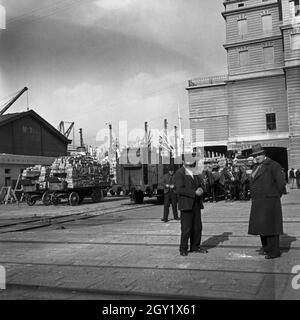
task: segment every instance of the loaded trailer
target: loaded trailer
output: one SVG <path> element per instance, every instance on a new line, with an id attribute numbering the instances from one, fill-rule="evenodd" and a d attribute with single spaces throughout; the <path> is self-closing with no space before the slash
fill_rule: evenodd
<path id="1" fill-rule="evenodd" d="M 71 156 L 65 156 L 56 158 L 50 167 L 35 166 L 34 168 L 29 168 L 24 171 L 21 182 L 26 201 L 29 205 L 33 205 L 38 200 L 42 200 L 44 205 L 48 205 L 52 204 L 57 205 L 63 200 L 67 200 L 70 205 L 74 206 L 82 203 L 85 198 L 91 198 L 93 202 L 98 202 L 102 200 L 106 194 L 106 190 L 110 186 L 109 169 L 109 164 L 106 162 L 100 162 L 89 156 L 79 154 Z"/>

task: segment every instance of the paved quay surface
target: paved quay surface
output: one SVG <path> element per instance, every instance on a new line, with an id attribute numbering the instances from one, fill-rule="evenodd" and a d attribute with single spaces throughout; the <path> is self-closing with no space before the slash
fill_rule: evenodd
<path id="1" fill-rule="evenodd" d="M 113 300 L 132 299 L 300 299 L 300 290 L 293 289 L 292 282 L 300 284 L 300 275 L 298 281 L 291 269 L 300 263 L 300 189 L 292 189 L 282 198 L 285 234 L 281 236 L 282 258 L 267 261 L 255 251 L 260 247 L 259 237 L 247 235 L 250 206 L 250 201 L 206 203 L 202 214 L 203 226 L 202 244 L 208 249 L 208 254 L 191 253 L 186 257 L 179 256 L 180 222 L 174 220 L 164 223 L 160 221 L 163 209 L 162 205 L 155 205 L 153 200 L 148 200 L 142 205 L 133 205 L 128 198 L 107 198 L 104 202 L 96 204 L 88 203 L 75 207 L 64 205 L 46 207 L 40 204 L 30 207 L 26 203 L 5 205 L 0 205 L 0 265 L 5 266 L 7 281 L 6 290 L 0 291 L 0 299 L 109 299 Z"/>

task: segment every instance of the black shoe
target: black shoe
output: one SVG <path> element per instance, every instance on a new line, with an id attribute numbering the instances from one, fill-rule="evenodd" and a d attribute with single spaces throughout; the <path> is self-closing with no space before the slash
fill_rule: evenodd
<path id="1" fill-rule="evenodd" d="M 180 251 L 180 255 L 183 256 L 188 256 L 188 252 L 186 251 Z"/>
<path id="2" fill-rule="evenodd" d="M 163 222 L 168 222 L 168 220 L 163 218 L 160 220 Z"/>
<path id="3" fill-rule="evenodd" d="M 174 218 L 174 220 L 181 220 L 179 219 L 181 218 L 178 217 Z"/>
<path id="4" fill-rule="evenodd" d="M 201 248 L 197 248 L 195 249 L 191 249 L 190 252 L 201 253 L 207 253 L 209 252 L 205 249 Z"/>
<path id="5" fill-rule="evenodd" d="M 280 253 L 278 254 L 267 254 L 265 257 L 265 259 L 273 259 L 278 258 L 282 255 Z"/>
<path id="6" fill-rule="evenodd" d="M 259 255 L 268 255 L 268 252 L 266 251 L 262 248 L 259 249 L 255 251 L 258 252 Z"/>

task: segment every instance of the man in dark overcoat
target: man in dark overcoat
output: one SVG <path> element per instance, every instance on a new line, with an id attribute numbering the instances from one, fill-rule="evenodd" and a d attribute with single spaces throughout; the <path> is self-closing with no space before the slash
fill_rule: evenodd
<path id="1" fill-rule="evenodd" d="M 281 197 L 284 192 L 285 186 L 285 182 L 282 174 L 280 165 L 266 156 L 264 151 L 260 144 L 252 146 L 252 155 L 255 159 L 257 164 L 251 175 L 250 184 L 250 190 L 252 202 L 250 216 L 248 233 L 252 235 L 260 235 L 262 246 L 260 250 L 260 254 L 264 254 L 266 259 L 280 258 L 279 237 L 283 232 L 283 224 L 281 202 Z"/>
<path id="2" fill-rule="evenodd" d="M 169 169 L 168 173 L 167 173 L 163 176 L 164 196 L 164 208 L 163 217 L 161 220 L 164 222 L 168 222 L 169 210 L 170 204 L 172 205 L 172 209 L 174 218 L 175 220 L 179 220 L 177 208 L 177 196 L 175 192 L 174 191 L 175 186 L 174 179 L 174 170 L 173 166 L 170 166 Z"/>
<path id="3" fill-rule="evenodd" d="M 182 167 L 175 172 L 175 191 L 178 196 L 178 207 L 181 212 L 181 234 L 179 251 L 182 256 L 188 256 L 188 245 L 190 239 L 190 252 L 207 253 L 207 250 L 200 247 L 202 232 L 201 209 L 203 209 L 203 203 L 202 196 L 205 191 L 205 184 L 200 174 L 195 172 L 193 169 L 196 165 L 196 161 L 193 161 L 189 156 L 189 159 L 185 159 Z"/>

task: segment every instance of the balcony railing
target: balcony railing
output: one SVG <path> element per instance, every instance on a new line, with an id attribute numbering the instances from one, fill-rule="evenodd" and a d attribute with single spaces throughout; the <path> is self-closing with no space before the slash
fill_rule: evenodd
<path id="1" fill-rule="evenodd" d="M 219 76 L 201 77 L 202 78 L 193 79 L 188 81 L 188 86 L 190 87 L 206 85 L 214 84 L 223 83 L 227 80 L 228 80 L 228 75 L 221 75 Z"/>

